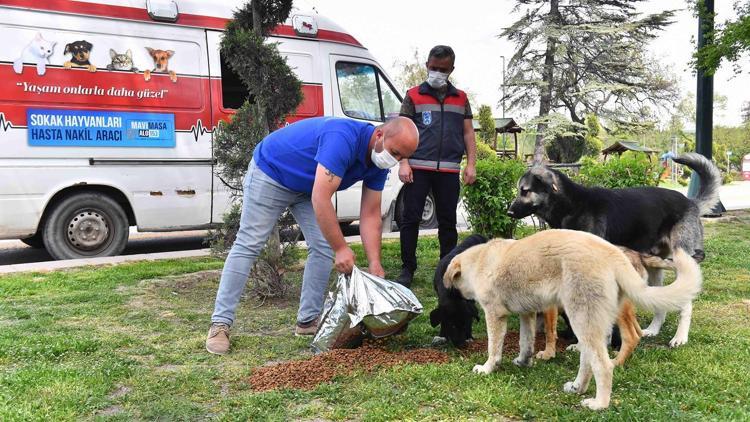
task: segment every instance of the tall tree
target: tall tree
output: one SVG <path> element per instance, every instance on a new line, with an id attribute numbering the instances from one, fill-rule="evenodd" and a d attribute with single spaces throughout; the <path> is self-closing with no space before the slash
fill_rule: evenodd
<path id="1" fill-rule="evenodd" d="M 715 25 L 713 32 L 707 35 L 712 42 L 699 49 L 694 55 L 694 65 L 704 70 L 707 75 L 713 75 L 723 60 L 734 62 L 734 72 L 741 73 L 744 67 L 737 62 L 744 53 L 750 52 L 750 1 L 735 1 L 734 8 L 738 16 L 737 20 L 727 20 L 720 24 Z M 696 13 L 705 13 L 703 1 L 696 1 Z"/>
<path id="2" fill-rule="evenodd" d="M 508 65 L 507 99 L 511 108 L 527 109 L 537 104 L 539 108 L 535 154 L 535 161 L 542 160 L 544 132 L 549 123 L 548 117 L 552 111 L 562 110 L 568 114 L 573 122 L 582 124 L 586 114 L 593 113 L 619 126 L 636 126 L 651 116 L 653 109 L 672 103 L 676 96 L 676 81 L 672 75 L 646 56 L 645 49 L 647 43 L 656 36 L 656 32 L 670 24 L 674 11 L 665 11 L 657 14 L 642 16 L 635 11 L 635 6 L 640 0 L 518 0 L 513 12 L 521 14 L 520 18 L 500 34 L 516 44 L 516 50 Z"/>
<path id="3" fill-rule="evenodd" d="M 490 106 L 486 105 L 482 105 L 479 107 L 478 122 L 480 126 L 480 140 L 485 143 L 494 147 L 496 147 L 497 134 L 495 128 L 495 123 Z"/>
<path id="4" fill-rule="evenodd" d="M 741 111 L 741 115 L 743 124 L 748 125 L 746 124 L 750 124 L 750 101 L 748 101 L 743 104 Z"/>
<path id="5" fill-rule="evenodd" d="M 224 223 L 220 231 L 213 233 L 212 245 L 218 250 L 226 250 L 234 240 L 238 229 L 241 205 L 242 182 L 255 147 L 267 134 L 281 124 L 285 116 L 293 111 L 302 100 L 301 84 L 278 50 L 276 44 L 266 42 L 269 32 L 288 18 L 292 5 L 292 0 L 254 0 L 235 11 L 234 18 L 227 26 L 221 45 L 222 57 L 226 59 L 229 67 L 243 83 L 248 91 L 248 97 L 229 122 L 220 124 L 214 136 L 214 157 L 217 161 L 219 178 L 234 192 L 235 202 L 231 210 L 224 218 Z M 277 224 L 270 238 L 263 259 L 258 261 L 251 276 L 254 280 L 253 291 L 263 297 L 283 295 L 286 287 L 282 280 L 284 257 Z M 281 221 L 289 221 L 283 217 Z"/>

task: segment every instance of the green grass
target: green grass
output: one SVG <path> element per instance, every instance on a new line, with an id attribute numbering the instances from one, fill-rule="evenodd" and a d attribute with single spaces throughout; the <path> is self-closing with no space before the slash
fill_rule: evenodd
<path id="1" fill-rule="evenodd" d="M 254 419 L 413 420 L 502 419 L 589 420 L 750 420 L 750 311 L 741 300 L 750 298 L 750 213 L 736 213 L 732 220 L 706 223 L 705 290 L 695 304 L 689 344 L 673 351 L 665 347 L 676 328 L 676 314 L 670 314 L 660 337 L 644 340 L 626 366 L 615 370 L 612 407 L 596 414 L 579 406 L 580 398 L 562 393 L 562 384 L 576 376 L 578 354 L 565 352 L 550 362 L 538 362 L 531 368 L 516 368 L 506 354 L 498 372 L 487 377 L 471 374 L 471 367 L 485 359 L 484 352 L 464 357 L 448 348 L 452 361 L 443 365 L 406 365 L 377 372 L 340 377 L 311 391 L 290 390 L 254 393 L 246 381 L 254 368 L 264 363 L 309 357 L 308 340 L 291 335 L 298 300 L 259 302 L 243 299 L 233 331 L 232 353 L 225 357 L 210 356 L 203 347 L 222 262 L 213 258 L 126 264 L 102 268 L 88 268 L 43 274 L 22 274 L 0 277 L 0 420 L 79 420 L 84 419 L 145 420 L 243 420 Z M 415 291 L 425 307 L 425 314 L 414 321 L 404 335 L 389 339 L 389 348 L 428 347 L 435 332 L 426 316 L 436 303 L 430 281 L 439 250 L 436 238 L 421 238 Z M 388 274 L 397 274 L 399 267 L 398 242 L 385 242 L 383 256 Z M 301 273 L 288 273 L 290 283 L 299 286 Z M 476 334 L 485 337 L 482 321 L 475 326 Z M 651 316 L 642 314 L 640 323 L 647 324 Z M 356 248 L 357 255 L 363 260 L 362 248 Z"/>

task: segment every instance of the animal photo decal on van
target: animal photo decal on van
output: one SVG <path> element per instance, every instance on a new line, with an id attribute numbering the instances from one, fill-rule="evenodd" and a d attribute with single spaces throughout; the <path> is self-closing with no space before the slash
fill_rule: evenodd
<path id="1" fill-rule="evenodd" d="M 15 73 L 22 74 L 24 63 L 31 63 L 36 65 L 37 69 L 37 74 L 41 76 L 46 73 L 46 66 L 49 62 L 49 58 L 53 53 L 56 42 L 52 40 L 52 42 L 45 40 L 40 32 L 37 32 L 36 35 L 28 45 L 22 51 L 21 56 L 14 61 L 13 66 Z"/>
<path id="2" fill-rule="evenodd" d="M 172 82 L 177 82 L 177 76 L 175 72 L 168 69 L 168 62 L 175 53 L 173 50 L 163 50 L 146 47 L 154 62 L 154 70 L 144 70 L 144 79 L 148 82 L 151 78 L 151 73 L 163 73 L 168 74 Z"/>
<path id="3" fill-rule="evenodd" d="M 107 70 L 126 71 L 138 72 L 137 68 L 133 66 L 132 52 L 129 48 L 124 54 L 117 53 L 114 49 L 110 49 L 109 54 L 111 59 L 111 63 L 106 66 Z"/>
<path id="4" fill-rule="evenodd" d="M 89 60 L 93 46 L 92 44 L 85 40 L 81 40 L 70 43 L 66 45 L 63 54 L 71 54 L 71 59 L 64 62 L 63 67 L 70 70 L 73 67 L 80 67 L 85 68 L 90 72 L 96 72 L 97 69 L 95 65 L 91 64 Z"/>

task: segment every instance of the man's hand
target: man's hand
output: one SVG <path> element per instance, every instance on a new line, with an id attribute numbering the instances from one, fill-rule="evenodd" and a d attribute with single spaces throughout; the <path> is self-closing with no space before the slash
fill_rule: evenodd
<path id="1" fill-rule="evenodd" d="M 335 252 L 335 267 L 338 272 L 348 275 L 352 273 L 355 262 L 355 255 L 353 251 L 350 247 L 346 246 Z"/>
<path id="2" fill-rule="evenodd" d="M 473 184 L 476 180 L 476 169 L 475 165 L 468 165 L 464 168 L 463 173 L 463 183 L 467 185 L 469 185 Z"/>
<path id="3" fill-rule="evenodd" d="M 380 262 L 371 262 L 369 266 L 368 272 L 373 275 L 383 278 L 385 277 L 385 272 Z"/>
<path id="4" fill-rule="evenodd" d="M 405 159 L 400 161 L 399 170 L 398 175 L 399 173 L 399 179 L 404 183 L 413 183 L 413 173 L 411 168 L 408 162 L 409 161 Z"/>

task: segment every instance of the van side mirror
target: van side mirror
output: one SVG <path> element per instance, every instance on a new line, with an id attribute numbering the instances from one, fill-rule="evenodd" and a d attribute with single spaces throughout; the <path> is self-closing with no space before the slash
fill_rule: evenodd
<path id="1" fill-rule="evenodd" d="M 155 21 L 170 22 L 176 22 L 179 16 L 178 7 L 175 0 L 147 0 L 146 2 L 148 15 Z"/>

